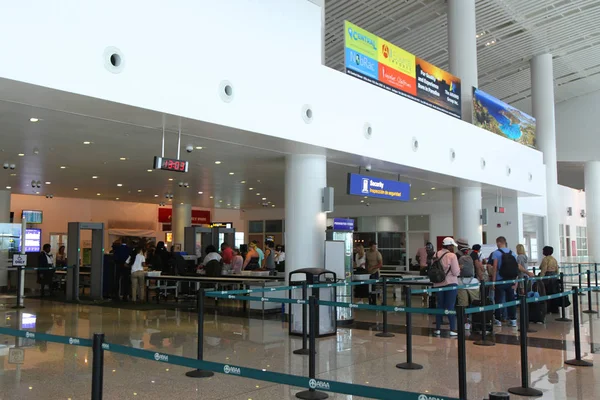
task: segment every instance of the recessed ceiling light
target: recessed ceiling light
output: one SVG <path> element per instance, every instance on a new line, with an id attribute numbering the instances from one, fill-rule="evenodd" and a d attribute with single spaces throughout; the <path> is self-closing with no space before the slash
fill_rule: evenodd
<path id="1" fill-rule="evenodd" d="M 234 172 L 229 172 L 229 175 L 234 175 Z"/>
<path id="2" fill-rule="evenodd" d="M 140 193 L 143 191 L 140 189 L 138 189 L 137 192 Z"/>
<path id="3" fill-rule="evenodd" d="M 157 194 L 154 195 L 155 199 L 156 198 L 160 196 Z"/>
<path id="4" fill-rule="evenodd" d="M 425 196 L 427 194 L 425 193 L 421 193 L 421 196 Z"/>
<path id="5" fill-rule="evenodd" d="M 364 196 L 364 199 L 367 199 L 368 197 L 369 196 Z"/>
<path id="6" fill-rule="evenodd" d="M 273 203 L 272 205 L 273 209 L 275 206 Z"/>
<path id="7" fill-rule="evenodd" d="M 202 150 L 204 148 L 201 146 L 196 146 L 197 151 L 198 150 Z"/>
<path id="8" fill-rule="evenodd" d="M 239 183 L 244 184 L 247 182 L 244 180 Z"/>
<path id="9" fill-rule="evenodd" d="M 97 193 L 97 196 L 101 196 L 101 193 Z"/>
<path id="10" fill-rule="evenodd" d="M 148 169 L 147 172 L 152 172 L 153 170 L 152 169 Z"/>
<path id="11" fill-rule="evenodd" d="M 125 157 L 120 157 L 120 160 L 123 161 L 127 160 L 127 158 Z"/>
<path id="12" fill-rule="evenodd" d="M 25 156 L 25 154 L 23 153 L 19 153 L 18 156 L 21 157 Z"/>
<path id="13" fill-rule="evenodd" d="M 52 183 L 50 181 L 46 181 L 45 183 L 46 185 L 50 185 Z"/>
<path id="14" fill-rule="evenodd" d="M 267 200 L 267 198 L 265 197 L 263 197 L 262 200 Z"/>
<path id="15" fill-rule="evenodd" d="M 413 200 L 417 200 L 416 196 L 414 199 L 413 197 Z"/>
<path id="16" fill-rule="evenodd" d="M 38 191 L 34 192 L 37 194 L 40 194 L 40 192 Z"/>
<path id="17" fill-rule="evenodd" d="M 182 203 L 181 201 L 180 205 L 184 205 L 183 201 Z"/>
<path id="18" fill-rule="evenodd" d="M 92 176 L 92 179 L 96 179 L 99 177 L 97 176 Z"/>
<path id="19" fill-rule="evenodd" d="M 210 196 L 210 199 L 213 199 L 214 197 L 215 196 Z"/>
<path id="20" fill-rule="evenodd" d="M 88 145 L 92 143 L 89 141 L 84 141 L 83 143 L 84 145 Z"/>
<path id="21" fill-rule="evenodd" d="M 119 200 L 121 199 L 117 197 L 115 200 Z"/>
<path id="22" fill-rule="evenodd" d="M 13 187 L 10 186 L 6 186 L 6 189 L 10 189 Z"/>
<path id="23" fill-rule="evenodd" d="M 364 200 L 359 201 L 362 203 L 364 203 Z"/>
<path id="24" fill-rule="evenodd" d="M 120 183 L 116 185 L 118 186 L 116 187 L 121 187 L 124 185 Z"/>
<path id="25" fill-rule="evenodd" d="M 60 166 L 60 169 L 65 169 L 68 167 L 64 166 Z"/>
<path id="26" fill-rule="evenodd" d="M 254 188 L 250 187 L 249 190 L 254 190 Z"/>
<path id="27" fill-rule="evenodd" d="M 30 122 L 38 122 L 39 120 L 38 118 L 32 117 L 31 119 L 30 117 Z"/>
<path id="28" fill-rule="evenodd" d="M 219 200 L 219 203 L 222 203 L 223 201 L 224 200 Z"/>
<path id="29" fill-rule="evenodd" d="M 172 181 L 173 181 L 173 178 L 170 178 L 167 180 Z"/>
<path id="30" fill-rule="evenodd" d="M 259 196 L 260 196 L 260 193 L 257 192 L 256 195 Z"/>
<path id="31" fill-rule="evenodd" d="M 231 205 L 232 204 L 228 204 L 226 205 L 230 207 Z"/>
<path id="32" fill-rule="evenodd" d="M 198 194 L 201 195 L 204 193 L 201 191 L 199 191 Z"/>
<path id="33" fill-rule="evenodd" d="M 220 163 L 221 165 L 221 161 L 215 161 L 215 164 L 219 165 Z"/>
<path id="34" fill-rule="evenodd" d="M 11 173 L 10 175 L 11 177 L 15 177 L 18 175 L 15 173 Z"/>
<path id="35" fill-rule="evenodd" d="M 73 189 L 76 191 L 80 190 L 76 187 Z"/>

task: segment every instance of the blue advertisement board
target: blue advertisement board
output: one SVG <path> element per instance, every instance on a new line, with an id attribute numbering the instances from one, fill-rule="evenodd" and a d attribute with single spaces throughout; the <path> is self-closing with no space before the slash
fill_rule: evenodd
<path id="1" fill-rule="evenodd" d="M 410 201 L 410 183 L 382 179 L 358 174 L 348 173 L 348 194 L 351 195 L 363 196 L 399 201 Z"/>
<path id="2" fill-rule="evenodd" d="M 345 48 L 346 56 L 346 62 L 345 64 L 347 68 L 353 70 L 376 80 L 378 79 L 379 69 L 379 63 L 375 60 L 367 56 L 357 52 L 349 48 Z"/>
<path id="3" fill-rule="evenodd" d="M 350 219 L 334 218 L 333 223 L 333 230 L 342 231 L 354 231 L 354 220 Z"/>

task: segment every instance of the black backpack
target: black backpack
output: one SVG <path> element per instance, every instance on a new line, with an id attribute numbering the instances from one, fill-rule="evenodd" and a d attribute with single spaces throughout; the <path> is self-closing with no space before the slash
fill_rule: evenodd
<path id="1" fill-rule="evenodd" d="M 507 253 L 501 250 L 499 251 L 502 253 L 501 258 L 501 264 L 500 268 L 499 273 L 502 278 L 506 280 L 512 280 L 517 278 L 519 274 L 519 268 L 518 263 L 513 254 L 511 250 Z"/>
<path id="2" fill-rule="evenodd" d="M 447 276 L 451 269 L 452 268 L 448 268 L 448 271 L 446 271 L 442 262 L 443 258 L 447 255 L 451 253 L 448 251 L 438 258 L 434 258 L 432 263 L 427 272 L 429 279 L 431 283 L 441 283 L 445 281 Z"/>

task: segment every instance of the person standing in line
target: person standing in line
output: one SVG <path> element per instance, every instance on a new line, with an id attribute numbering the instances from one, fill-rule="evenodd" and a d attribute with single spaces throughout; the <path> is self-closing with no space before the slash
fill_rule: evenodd
<path id="1" fill-rule="evenodd" d="M 543 253 L 544 257 L 540 265 L 540 276 L 545 277 L 543 276 L 557 275 L 559 270 L 558 261 L 553 257 L 553 253 L 554 249 L 550 246 L 545 246 L 543 249 Z"/>
<path id="2" fill-rule="evenodd" d="M 518 244 L 516 247 L 517 257 L 517 261 L 519 265 L 520 272 L 518 278 L 521 279 L 526 275 L 521 269 L 527 270 L 528 266 L 528 257 L 526 253 L 524 245 Z M 518 286 L 518 294 L 526 294 L 528 289 L 525 286 L 525 282 L 519 282 L 517 288 Z"/>
<path id="3" fill-rule="evenodd" d="M 223 269 L 228 272 L 231 271 L 232 267 L 233 257 L 233 251 L 231 247 L 230 247 L 228 243 L 224 242 L 221 246 L 221 252 L 223 265 Z"/>
<path id="4" fill-rule="evenodd" d="M 450 237 L 446 237 L 442 243 L 442 248 L 436 253 L 435 258 L 443 267 L 446 279 L 442 282 L 433 284 L 433 288 L 456 286 L 458 285 L 458 277 L 460 274 L 460 269 L 457 257 L 454 250 L 458 247 L 454 239 Z M 457 298 L 457 289 L 437 292 L 437 308 L 450 311 L 454 311 Z M 450 336 L 453 337 L 457 336 L 456 315 L 448 315 L 450 326 Z M 434 333 L 436 336 L 441 334 L 442 315 L 436 315 L 436 326 Z"/>
<path id="5" fill-rule="evenodd" d="M 67 256 L 65 252 L 65 246 L 63 245 L 61 246 L 60 246 L 55 258 L 55 262 L 57 267 L 66 267 L 67 265 Z"/>
<path id="6" fill-rule="evenodd" d="M 132 255 L 126 260 L 126 264 L 130 266 L 131 270 L 131 286 L 132 302 L 137 303 L 137 296 L 139 291 L 139 301 L 143 302 L 145 298 L 145 279 L 146 259 L 143 247 L 138 247 Z"/>
<path id="7" fill-rule="evenodd" d="M 259 246 L 257 241 L 255 240 L 253 240 L 251 244 L 253 244 L 255 252 L 258 254 L 259 258 L 258 262 L 259 268 L 263 265 L 264 256 L 264 252 L 263 251 Z"/>
<path id="8" fill-rule="evenodd" d="M 545 246 L 543 249 L 543 253 L 544 257 L 540 265 L 540 277 L 556 276 L 559 274 L 559 267 L 558 262 L 553 256 L 553 247 L 549 246 Z M 558 277 L 550 279 L 544 280 L 543 283 L 546 295 L 556 294 L 561 292 L 563 289 L 560 281 Z M 548 300 L 547 305 L 547 309 L 549 313 L 558 313 L 560 308 L 565 300 L 569 298 L 559 298 L 557 299 Z"/>
<path id="9" fill-rule="evenodd" d="M 54 271 L 55 263 L 53 255 L 51 253 L 51 244 L 44 244 L 44 245 L 38 259 L 38 268 L 41 268 L 38 271 L 38 283 L 40 284 L 40 288 L 41 296 L 44 297 L 45 295 L 45 286 L 48 286 L 50 294 L 51 296 L 53 294 L 53 290 L 52 283 L 54 275 Z"/>
<path id="10" fill-rule="evenodd" d="M 496 239 L 498 250 L 494 251 L 490 256 L 492 260 L 493 270 L 493 281 L 496 282 L 494 286 L 496 304 L 515 301 L 515 294 L 512 283 L 501 283 L 506 280 L 513 280 L 518 278 L 519 270 L 519 266 L 516 255 L 508 248 L 506 238 L 501 236 Z M 512 327 L 517 327 L 516 314 L 516 306 L 508 307 L 508 318 Z M 506 315 L 503 308 L 496 311 L 495 315 L 496 319 L 495 326 L 502 326 L 502 322 Z"/>
<path id="11" fill-rule="evenodd" d="M 277 245 L 276 247 L 275 254 L 275 258 L 276 268 L 278 272 L 285 272 L 285 251 L 283 246 L 281 245 Z"/>
<path id="12" fill-rule="evenodd" d="M 458 280 L 458 284 L 461 286 L 471 285 L 476 287 L 465 289 L 459 289 L 457 296 L 457 305 L 460 306 L 469 307 L 474 300 L 480 300 L 479 280 L 477 276 L 475 264 L 472 254 L 473 252 L 470 248 L 466 239 L 458 239 L 457 242 L 461 255 L 458 259 L 460 270 L 460 274 Z M 468 321 L 465 325 L 465 330 L 470 330 L 470 324 Z"/>
<path id="13" fill-rule="evenodd" d="M 370 275 L 370 279 L 379 279 L 380 275 L 380 270 L 383 266 L 382 255 L 377 248 L 377 242 L 371 241 L 369 245 L 369 249 L 366 253 L 366 264 L 367 270 Z M 369 295 L 369 304 L 376 305 L 376 294 L 372 292 Z"/>
<path id="14" fill-rule="evenodd" d="M 232 273 L 235 274 L 240 274 L 243 267 L 243 265 L 244 261 L 240 251 L 237 247 L 233 251 L 234 257 L 233 255 L 232 268 Z"/>
<path id="15" fill-rule="evenodd" d="M 247 270 L 250 271 L 255 270 L 260 268 L 259 259 L 259 253 L 255 250 L 257 249 L 256 244 L 253 242 L 248 245 L 248 252 L 246 253 L 245 260 L 243 266 L 243 270 Z"/>
<path id="16" fill-rule="evenodd" d="M 358 243 L 355 248 L 356 252 L 354 256 L 354 264 L 353 266 L 355 270 L 358 269 L 366 269 L 366 255 L 364 247 L 362 243 Z"/>
<path id="17" fill-rule="evenodd" d="M 267 270 L 272 274 L 276 274 L 274 256 L 275 258 L 274 247 L 274 242 L 272 241 L 266 241 L 265 244 L 265 257 L 263 261 L 262 268 Z"/>
<path id="18" fill-rule="evenodd" d="M 126 261 L 130 257 L 131 250 L 128 245 L 125 238 L 121 238 L 120 242 L 118 241 L 113 244 L 113 254 L 117 278 L 114 293 L 115 291 L 115 298 L 119 298 L 119 293 L 123 301 L 127 301 L 131 285 L 131 271 Z M 120 286 L 120 294 L 119 292 L 119 284 Z"/>

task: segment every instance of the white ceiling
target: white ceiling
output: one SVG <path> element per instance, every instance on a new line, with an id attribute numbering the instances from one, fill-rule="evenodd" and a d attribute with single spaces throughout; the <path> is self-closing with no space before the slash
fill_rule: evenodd
<path id="1" fill-rule="evenodd" d="M 481 89 L 526 111 L 530 111 L 530 76 L 529 61 L 533 55 L 550 52 L 554 55 L 555 101 L 560 102 L 595 91 L 600 90 L 600 0 L 477 0 L 476 4 L 479 83 Z M 343 20 L 348 20 L 448 71 L 446 0 L 326 0 L 326 65 L 343 71 Z"/>

